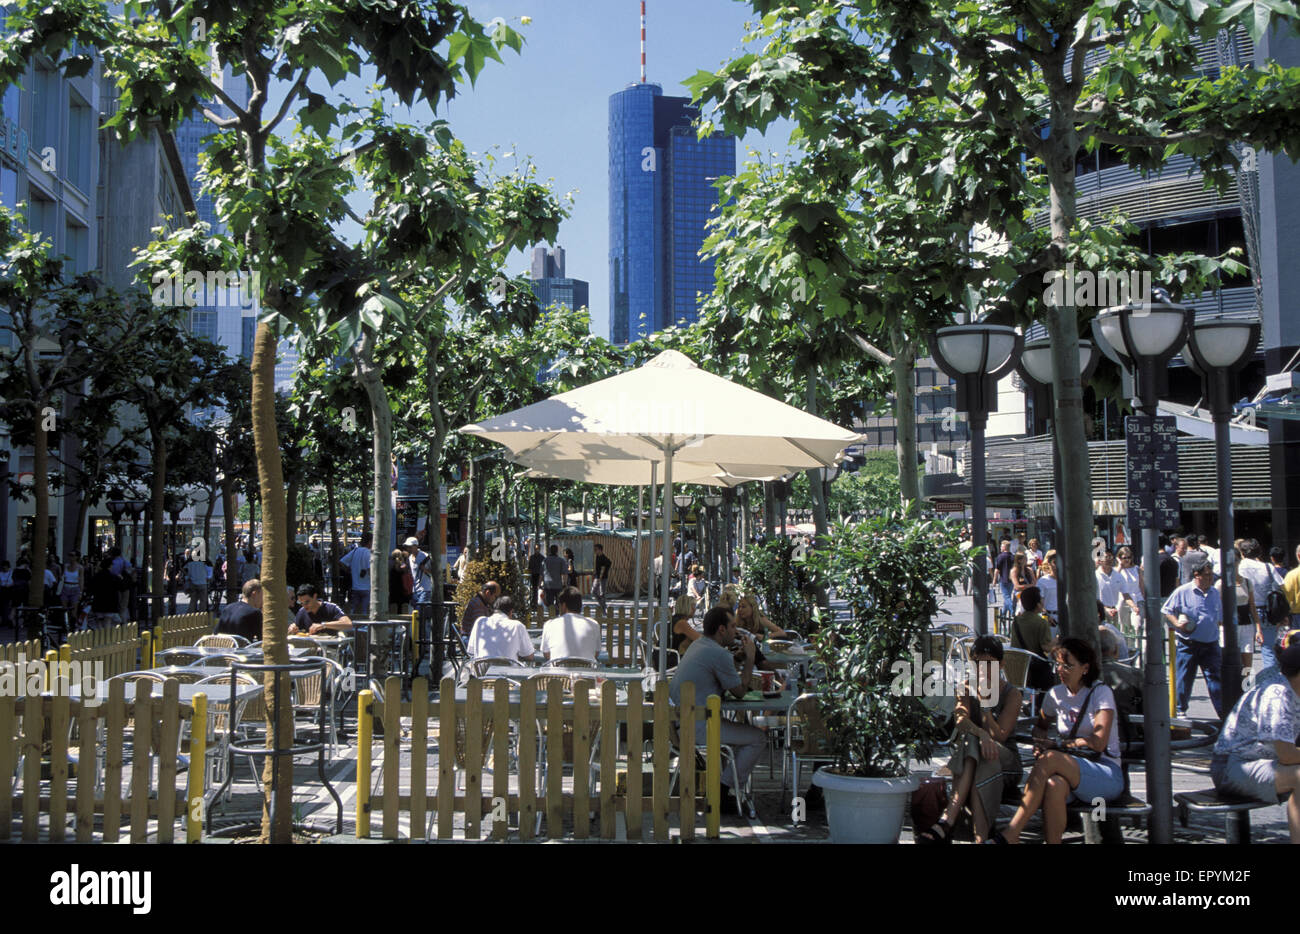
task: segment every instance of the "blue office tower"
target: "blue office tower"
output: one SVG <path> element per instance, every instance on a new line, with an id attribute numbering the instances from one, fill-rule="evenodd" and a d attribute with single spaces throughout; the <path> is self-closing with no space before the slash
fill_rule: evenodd
<path id="1" fill-rule="evenodd" d="M 610 340 L 621 345 L 673 324 L 687 324 L 696 320 L 699 295 L 713 292 L 713 262 L 698 255 L 706 235 L 706 221 L 718 211 L 715 179 L 735 173 L 735 138 L 721 133 L 699 141 L 691 124 L 699 114 L 688 98 L 664 96 L 659 85 L 639 82 L 609 97 L 610 282 Z"/>

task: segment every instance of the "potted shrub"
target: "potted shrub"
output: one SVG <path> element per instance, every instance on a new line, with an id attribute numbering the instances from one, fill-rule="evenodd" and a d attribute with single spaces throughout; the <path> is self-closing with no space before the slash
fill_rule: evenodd
<path id="1" fill-rule="evenodd" d="M 909 773 L 909 760 L 928 761 L 933 743 L 942 739 L 941 726 L 922 702 L 920 685 L 899 676 L 900 662 L 911 672 L 914 653 L 937 611 L 937 595 L 952 594 L 970 559 L 960 545 L 956 529 L 939 521 L 919 519 L 905 510 L 894 510 L 852 525 L 838 524 L 806 558 L 812 570 L 848 604 L 848 615 L 824 620 L 814 640 L 814 651 L 826 674 L 819 704 L 836 764 L 815 773 L 814 782 L 823 789 L 833 842 L 897 842 L 911 792 L 919 785 Z"/>
<path id="2" fill-rule="evenodd" d="M 778 537 L 761 541 L 742 550 L 741 588 L 743 592 L 760 596 L 765 600 L 767 614 L 778 626 L 805 634 L 809 631 L 813 604 L 804 588 L 803 570 L 794 566 L 795 543 L 788 538 Z"/>

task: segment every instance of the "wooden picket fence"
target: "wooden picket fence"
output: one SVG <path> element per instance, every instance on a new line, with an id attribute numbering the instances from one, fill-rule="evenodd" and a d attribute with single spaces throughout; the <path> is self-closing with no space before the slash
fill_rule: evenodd
<path id="1" fill-rule="evenodd" d="M 635 656 L 637 661 L 644 661 L 640 656 L 635 641 L 638 637 L 648 645 L 651 624 L 648 619 L 635 619 L 628 612 L 615 615 L 602 615 L 593 617 L 601 626 L 606 649 L 611 665 L 631 665 Z"/>
<path id="2" fill-rule="evenodd" d="M 194 645 L 199 637 L 212 633 L 214 622 L 212 614 L 206 613 L 191 613 L 171 616 L 162 616 L 153 630 L 153 652 L 169 648 Z"/>
<path id="3" fill-rule="evenodd" d="M 453 679 L 443 679 L 437 707 L 430 709 L 427 679 L 417 678 L 412 685 L 412 702 L 378 701 L 370 690 L 361 692 L 359 702 L 357 837 L 369 838 L 373 814 L 380 815 L 380 837 L 398 839 L 400 814 L 409 815 L 410 837 L 422 840 L 432 819 L 437 840 L 453 839 L 455 814 L 464 815 L 464 838 L 481 840 L 485 813 L 492 839 L 505 839 L 513 817 L 523 841 L 536 836 L 538 815 L 544 815 L 547 837 L 559 839 L 570 822 L 574 840 L 591 838 L 590 811 L 599 811 L 599 839 L 615 839 L 618 813 L 625 814 L 628 839 L 642 839 L 644 814 L 650 811 L 655 841 L 668 841 L 670 814 L 678 812 L 681 840 L 696 839 L 697 812 L 703 806 L 708 839 L 719 834 L 721 789 L 721 699 L 713 695 L 697 707 L 692 684 L 684 684 L 679 708 L 670 708 L 666 690 L 657 691 L 653 703 L 645 703 L 641 683 L 629 683 L 627 703 L 617 703 L 615 683 L 603 682 L 597 704 L 589 700 L 593 681 L 577 680 L 570 696 L 553 689 L 539 706 L 536 682 L 524 681 L 517 700 L 511 700 L 505 679 L 487 683 L 491 696 L 484 698 L 485 681 L 470 680 L 465 701 L 458 703 Z M 699 786 L 694 752 L 679 757 L 679 794 L 670 796 L 671 725 L 676 719 L 692 741 L 695 733 L 688 725 L 703 719 L 708 725 L 703 790 Z M 380 790 L 372 791 L 372 713 L 383 725 Z M 430 735 L 438 735 L 437 775 L 431 777 L 427 752 Z M 391 676 L 384 685 L 384 698 L 400 698 L 401 680 Z M 653 749 L 647 764 L 642 746 L 646 723 L 651 724 Z M 537 781 L 539 735 L 548 764 L 544 779 Z M 403 790 L 399 768 L 404 752 L 410 757 L 410 780 Z M 617 755 L 619 736 L 625 727 L 627 754 L 622 762 Z M 572 788 L 564 790 L 562 766 L 571 762 Z M 517 724 L 517 751 L 510 752 L 510 723 Z M 651 765 L 650 795 L 644 795 L 645 765 Z M 464 772 L 463 791 L 457 791 L 457 770 Z M 403 721 L 409 719 L 409 734 L 403 734 Z"/>
<path id="4" fill-rule="evenodd" d="M 109 678 L 138 669 L 142 642 L 135 623 L 130 623 L 103 629 L 70 633 L 67 642 L 60 648 L 60 659 L 64 661 L 79 661 L 83 670 L 96 662 L 103 662 L 103 678 Z"/>
<path id="5" fill-rule="evenodd" d="M 24 641 L 0 644 L 0 661 L 7 661 L 17 663 L 21 657 L 28 660 L 41 658 L 41 639 L 33 639 Z"/>
<path id="6" fill-rule="evenodd" d="M 65 840 L 71 816 L 77 843 L 93 842 L 96 819 L 102 820 L 102 842 L 119 842 L 126 821 L 128 842 L 144 843 L 152 832 L 159 843 L 174 843 L 176 820 L 185 820 L 184 840 L 194 842 L 200 840 L 207 729 L 196 730 L 187 750 L 181 745 L 187 722 L 207 723 L 206 696 L 198 694 L 190 705 L 178 701 L 179 682 L 168 678 L 160 695 L 139 694 L 132 704 L 125 701 L 123 681 L 107 682 L 107 696 L 95 704 L 68 697 L 65 677 L 57 675 L 52 696 L 0 696 L 0 778 L 7 784 L 0 792 L 0 841 L 12 837 L 16 813 L 21 816 L 21 839 L 27 843 L 39 840 L 41 813 L 48 814 L 48 839 L 52 842 Z M 190 767 L 183 778 L 179 773 L 178 754 L 188 754 Z M 129 768 L 129 785 L 123 787 L 124 766 Z M 17 776 L 12 792 L 8 785 Z"/>

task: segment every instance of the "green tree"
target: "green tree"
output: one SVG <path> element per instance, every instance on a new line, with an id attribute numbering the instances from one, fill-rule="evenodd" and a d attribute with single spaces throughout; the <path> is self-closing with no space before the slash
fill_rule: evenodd
<path id="1" fill-rule="evenodd" d="M 1207 74 L 1196 69 L 1196 40 L 1211 40 L 1223 29 L 1244 28 L 1257 40 L 1271 27 L 1291 29 L 1299 17 L 1294 5 L 1277 3 L 1169 3 L 1158 0 L 1077 0 L 992 7 L 953 0 L 924 4 L 871 0 L 850 4 L 812 0 L 751 0 L 762 19 L 750 36 L 764 46 L 694 80 L 696 95 L 717 105 L 716 120 L 729 130 L 762 129 L 778 116 L 793 116 L 803 143 L 825 175 L 851 181 L 865 170 L 895 192 L 915 190 L 930 200 L 960 192 L 972 208 L 967 225 L 997 231 L 1010 245 L 1007 257 L 974 264 L 962 283 L 968 312 L 976 313 L 991 294 L 993 307 L 1020 304 L 1020 314 L 1043 316 L 1054 347 L 1057 451 L 1062 463 L 1071 622 L 1085 638 L 1097 638 L 1084 624 L 1093 606 L 1090 557 L 1091 507 L 1077 350 L 1081 314 L 1072 304 L 1044 302 L 1043 278 L 1073 261 L 1093 269 L 1126 255 L 1113 228 L 1079 223 L 1075 192 L 1077 154 L 1110 144 L 1136 169 L 1155 169 L 1175 153 L 1189 156 L 1221 185 L 1239 160 L 1235 142 L 1299 154 L 1300 71 L 1270 63 Z M 1203 287 L 1219 266 L 1203 257 L 1191 262 L 1159 261 L 1175 294 Z M 1034 227 L 1030 206 L 1047 204 L 1047 226 Z"/>
<path id="2" fill-rule="evenodd" d="M 418 99 L 435 106 L 465 77 L 474 78 L 489 58 L 499 60 L 501 47 L 520 48 L 521 36 L 501 22 L 489 33 L 455 3 L 410 4 L 399 0 L 311 0 L 282 6 L 257 2 L 129 2 L 120 17 L 95 0 L 28 0 L 12 5 L 6 19 L 9 33 L 0 44 L 0 84 L 17 79 L 32 56 L 44 52 L 68 74 L 85 74 L 93 64 L 89 48 L 101 56 L 105 78 L 117 87 L 119 109 L 105 124 L 128 136 L 158 127 L 167 132 L 192 113 L 203 113 L 217 132 L 207 160 L 208 182 L 220 215 L 234 235 L 241 268 L 260 273 L 262 316 L 255 335 L 252 368 L 252 422 L 264 516 L 264 649 L 269 662 L 287 661 L 284 572 L 287 549 L 284 488 L 275 419 L 274 369 L 278 334 L 291 327 L 313 328 L 317 317 L 345 316 L 365 303 L 334 244 L 331 228 L 343 215 L 326 211 L 349 180 L 350 164 L 371 142 L 317 162 L 320 169 L 306 174 L 292 155 L 328 145 L 323 140 L 338 118 L 340 106 L 312 87 L 312 78 L 331 86 L 367 68 L 384 90 L 409 107 Z M 287 843 L 291 825 L 292 762 L 282 761 L 276 826 L 271 828 L 269 761 L 263 837 Z M 249 82 L 251 95 L 243 107 L 221 85 L 222 64 Z M 301 132 L 289 140 L 276 130 L 294 110 Z M 289 705 L 286 711 L 283 722 L 269 725 L 268 742 L 291 729 Z M 219 100 L 233 116 L 221 117 L 205 105 Z M 277 687 L 268 675 L 268 710 Z M 271 103 L 278 88 L 286 89 L 277 106 Z"/>

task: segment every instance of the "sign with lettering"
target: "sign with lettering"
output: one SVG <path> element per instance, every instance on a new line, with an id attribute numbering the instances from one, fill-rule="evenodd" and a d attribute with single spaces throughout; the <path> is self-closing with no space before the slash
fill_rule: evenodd
<path id="1" fill-rule="evenodd" d="M 1173 416 L 1148 416 L 1134 415 L 1125 418 L 1126 448 L 1127 508 L 1130 528 L 1154 528 L 1166 531 L 1177 526 L 1181 520 L 1178 490 L 1177 428 Z"/>

